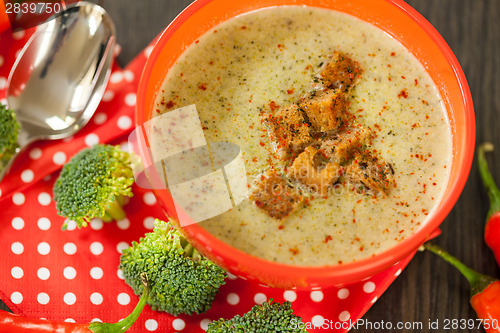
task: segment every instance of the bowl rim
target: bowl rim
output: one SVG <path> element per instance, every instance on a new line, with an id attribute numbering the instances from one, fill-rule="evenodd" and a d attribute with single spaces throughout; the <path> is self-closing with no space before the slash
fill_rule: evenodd
<path id="1" fill-rule="evenodd" d="M 434 212 L 420 228 L 403 241 L 379 253 L 374 256 L 339 265 L 325 266 L 299 266 L 273 262 L 251 255 L 233 247 L 218 239 L 200 226 L 195 223 L 184 228 L 197 245 L 201 245 L 205 250 L 209 248 L 207 255 L 212 259 L 216 248 L 215 259 L 222 254 L 230 271 L 251 275 L 254 270 L 264 270 L 267 275 L 288 276 L 293 280 L 306 278 L 312 280 L 305 285 L 313 286 L 330 280 L 333 284 L 343 284 L 364 279 L 396 264 L 403 259 L 411 255 L 428 239 L 436 235 L 440 225 L 453 208 L 465 186 L 471 168 L 474 155 L 475 137 L 476 132 L 474 110 L 470 90 L 464 73 L 457 59 L 448 44 L 435 28 L 417 11 L 402 0 L 378 0 L 387 3 L 397 8 L 417 24 L 430 38 L 444 57 L 452 70 L 460 90 L 464 109 L 465 135 L 464 139 L 467 145 L 461 161 L 460 176 L 448 184 L 448 196 L 443 197 L 440 203 L 441 209 Z M 160 36 L 147 61 L 140 79 L 137 96 L 136 119 L 137 127 L 146 122 L 145 113 L 142 109 L 145 104 L 146 88 L 155 63 L 162 49 L 168 40 L 189 17 L 207 5 L 218 0 L 196 0 L 183 10 L 165 29 Z M 166 200 L 165 193 L 154 189 L 160 203 Z"/>

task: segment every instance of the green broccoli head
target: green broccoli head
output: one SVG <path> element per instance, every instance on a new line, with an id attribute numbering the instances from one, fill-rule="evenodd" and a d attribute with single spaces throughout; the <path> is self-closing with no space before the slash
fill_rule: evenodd
<path id="1" fill-rule="evenodd" d="M 187 241 L 171 223 L 156 219 L 153 233 L 147 233 L 138 243 L 134 241 L 131 247 L 123 250 L 119 267 L 122 271 L 126 283 L 134 290 L 135 294 L 140 295 L 143 287 L 141 283 L 140 275 L 143 271 L 147 274 L 150 287 L 150 294 L 147 302 L 154 311 L 164 311 L 174 315 L 182 314 L 198 314 L 208 311 L 221 285 L 225 285 L 226 272 L 198 252 Z"/>
<path id="2" fill-rule="evenodd" d="M 134 181 L 133 172 L 131 166 L 130 154 L 121 150 L 118 146 L 100 144 L 83 150 L 73 157 L 63 168 L 53 188 L 58 214 L 76 222 L 79 228 L 87 225 L 92 218 L 100 218 L 104 221 L 121 220 L 126 216 L 121 206 L 133 195 L 131 187 Z M 64 223 L 63 230 L 68 226 Z"/>
<path id="3" fill-rule="evenodd" d="M 17 140 L 20 127 L 15 115 L 15 113 L 4 105 L 0 103 L 0 171 L 7 165 L 18 147 Z"/>
<path id="4" fill-rule="evenodd" d="M 300 317 L 293 314 L 291 307 L 291 303 L 287 301 L 281 304 L 270 299 L 268 302 L 264 302 L 261 306 L 256 305 L 248 312 L 241 316 L 237 315 L 231 319 L 220 319 L 209 324 L 206 332 L 211 333 L 228 333 L 241 332 L 264 333 L 286 332 L 290 333 L 303 332 L 307 333 L 305 326 Z"/>

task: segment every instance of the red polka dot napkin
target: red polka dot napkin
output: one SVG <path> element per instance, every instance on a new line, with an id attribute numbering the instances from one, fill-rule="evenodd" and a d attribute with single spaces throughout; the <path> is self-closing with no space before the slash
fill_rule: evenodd
<path id="1" fill-rule="evenodd" d="M 118 222 L 106 223 L 94 219 L 88 228 L 80 229 L 70 223 L 66 232 L 60 229 L 65 220 L 57 215 L 52 195 L 52 187 L 62 165 L 83 148 L 99 143 L 119 144 L 128 149 L 126 140 L 133 127 L 135 94 L 142 68 L 150 51 L 151 45 L 124 69 L 115 68 L 101 103 L 89 124 L 75 136 L 64 140 L 36 143 L 29 147 L 15 163 L 11 171 L 0 184 L 0 242 L 2 249 L 0 264 L 0 298 L 16 313 L 36 318 L 84 323 L 94 321 L 115 322 L 130 313 L 138 299 L 124 281 L 118 267 L 121 250 L 153 228 L 154 218 L 165 218 L 152 193 L 136 186 L 131 202 L 125 207 L 127 218 Z M 245 313 L 255 305 L 272 298 L 279 302 L 290 301 L 295 312 L 302 317 L 309 332 L 345 332 L 348 326 L 362 316 L 400 273 L 411 258 L 407 258 L 389 269 L 366 280 L 336 288 L 318 289 L 308 291 L 286 290 L 265 287 L 230 274 L 226 285 L 222 287 L 211 309 L 206 314 L 190 316 L 183 315 L 176 317 L 146 308 L 131 332 L 157 331 L 168 332 L 202 332 L 212 320 Z M 0 34 L 0 98 L 4 98 L 8 75 L 18 53 L 28 38 L 29 32 L 12 33 L 8 30 Z"/>

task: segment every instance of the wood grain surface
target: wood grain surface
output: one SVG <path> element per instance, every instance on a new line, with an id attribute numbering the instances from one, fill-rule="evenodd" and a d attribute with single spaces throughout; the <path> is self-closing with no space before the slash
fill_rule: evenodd
<path id="1" fill-rule="evenodd" d="M 477 144 L 487 140 L 497 145 L 497 152 L 487 157 L 496 179 L 500 183 L 500 33 L 498 21 L 500 14 L 500 0 L 408 0 L 407 2 L 430 21 L 447 42 L 457 57 L 466 75 L 474 101 L 477 127 Z M 469 304 L 469 290 L 467 282 L 457 271 L 430 253 L 419 253 L 395 282 L 367 313 L 364 319 L 373 323 L 390 322 L 395 326 L 398 321 L 409 326 L 414 322 L 421 322 L 424 329 L 359 329 L 358 332 L 445 332 L 443 325 L 446 320 L 475 319 L 475 314 Z M 493 276 L 500 277 L 500 272 L 490 251 L 483 241 L 483 229 L 488 206 L 488 198 L 480 180 L 475 159 L 466 187 L 458 202 L 441 227 L 443 233 L 434 241 L 448 250 L 474 269 Z M 152 38 L 162 31 L 177 14 L 192 1 L 189 0 L 107 0 L 98 2 L 108 10 L 116 23 L 118 40 L 123 49 L 117 61 L 124 66 L 150 42 Z M 449 332 L 483 332 L 483 329 L 450 329 Z M 428 329 L 428 322 L 439 321 L 440 329 Z"/>

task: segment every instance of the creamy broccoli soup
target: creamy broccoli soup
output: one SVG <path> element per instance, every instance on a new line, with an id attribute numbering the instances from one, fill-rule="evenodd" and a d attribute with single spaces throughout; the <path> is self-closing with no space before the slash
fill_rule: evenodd
<path id="1" fill-rule="evenodd" d="M 366 258 L 396 245 L 422 226 L 439 201 L 447 180 L 451 156 L 451 135 L 446 114 L 437 89 L 422 65 L 400 44 L 387 34 L 372 25 L 343 13 L 311 7 L 285 6 L 259 10 L 226 21 L 205 34 L 185 51 L 168 72 L 157 101 L 157 113 L 161 114 L 195 103 L 207 142 L 231 142 L 241 147 L 250 188 L 249 197 L 229 211 L 201 222 L 201 226 L 220 239 L 245 252 L 275 262 L 299 265 L 336 265 Z M 273 178 L 284 179 L 297 192 L 295 204 L 279 211 L 267 204 L 259 182 Z M 333 54 L 350 59 L 356 66 L 346 66 L 348 73 L 359 66 L 359 76 L 348 90 L 326 81 L 325 75 Z M 298 129 L 278 138 L 272 135 L 266 118 L 282 119 L 282 115 L 297 114 L 305 128 L 307 140 Z M 319 153 L 330 142 L 335 152 L 339 154 L 339 145 L 352 131 L 362 133 L 364 140 L 353 153 L 342 155 L 332 162 Z M 337 98 L 340 93 L 346 116 L 334 116 L 328 118 L 310 113 L 318 98 Z M 361 154 L 372 156 L 379 167 L 377 177 L 391 177 L 391 183 L 380 190 L 374 187 L 379 180 L 367 183 L 373 177 L 368 175 Z M 297 165 L 308 162 L 317 163 L 314 174 L 327 182 L 320 192 L 311 190 L 311 177 L 302 175 Z M 286 138 L 285 146 L 289 148 L 291 135 L 299 143 L 297 152 L 281 154 L 279 139 Z M 359 170 L 365 179 L 349 182 L 348 170 Z M 273 176 L 269 176 L 270 170 L 277 170 Z M 276 120 L 273 126 L 282 126 Z"/>

